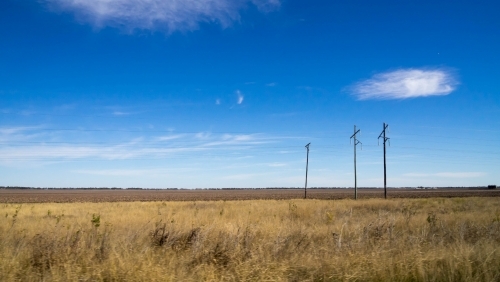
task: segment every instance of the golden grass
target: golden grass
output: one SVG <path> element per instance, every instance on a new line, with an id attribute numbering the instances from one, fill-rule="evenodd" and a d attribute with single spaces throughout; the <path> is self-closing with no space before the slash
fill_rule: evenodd
<path id="1" fill-rule="evenodd" d="M 139 202 L 0 205 L 0 281 L 125 281 L 331 281 L 500 281 L 500 206 L 497 198 L 462 198 L 436 199 L 381 199 L 328 201 L 324 200 L 269 200 L 198 202 Z"/>

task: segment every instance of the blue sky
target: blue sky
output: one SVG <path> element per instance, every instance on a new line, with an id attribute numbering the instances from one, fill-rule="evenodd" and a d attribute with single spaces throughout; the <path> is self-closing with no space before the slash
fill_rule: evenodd
<path id="1" fill-rule="evenodd" d="M 0 185 L 47 187 L 143 187 L 147 188 L 300 187 L 304 185 L 306 151 L 304 146 L 311 141 L 308 187 L 350 187 L 354 186 L 353 147 L 349 142 L 355 125 L 361 130 L 357 155 L 358 186 L 383 187 L 383 151 L 377 140 L 384 122 L 389 124 L 390 145 L 387 149 L 388 186 L 459 186 L 500 184 L 500 98 L 498 82 L 500 75 L 500 3 L 496 1 L 343 1 L 251 0 L 3 0 L 0 7 Z"/>

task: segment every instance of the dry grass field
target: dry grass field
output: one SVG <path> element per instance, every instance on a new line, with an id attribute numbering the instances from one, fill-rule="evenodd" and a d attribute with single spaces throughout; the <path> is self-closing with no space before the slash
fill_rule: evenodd
<path id="1" fill-rule="evenodd" d="M 500 205 L 497 197 L 470 197 L 465 198 L 383 199 L 340 200 L 296 199 L 281 200 L 136 202 L 30 203 L 0 203 L 0 281 L 390 281 L 500 281 Z"/>

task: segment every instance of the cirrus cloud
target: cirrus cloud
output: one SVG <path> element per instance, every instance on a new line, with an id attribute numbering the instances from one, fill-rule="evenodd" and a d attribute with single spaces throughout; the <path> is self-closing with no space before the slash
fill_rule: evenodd
<path id="1" fill-rule="evenodd" d="M 371 78 L 357 83 L 350 87 L 352 93 L 358 100 L 381 99 L 404 99 L 420 97 L 437 96 L 447 95 L 456 89 L 458 83 L 451 72 L 441 69 L 400 69 L 398 70 L 381 73 L 375 75 Z"/>
<path id="2" fill-rule="evenodd" d="M 254 5 L 262 12 L 268 12 L 276 9 L 280 7 L 280 0 L 42 0 L 55 10 L 67 11 L 75 14 L 79 20 L 90 23 L 95 27 L 100 28 L 107 26 L 123 28 L 129 30 L 139 29 L 150 30 L 164 30 L 168 32 L 192 30 L 197 29 L 200 23 L 205 22 L 215 22 L 220 23 L 223 27 L 227 27 L 233 22 L 239 20 L 240 16 L 239 11 L 250 3 Z"/>
<path id="3" fill-rule="evenodd" d="M 244 99 L 244 97 L 240 90 L 237 90 L 236 93 L 238 98 L 237 99 L 237 104 L 239 104 L 239 105 L 243 103 Z"/>
<path id="4" fill-rule="evenodd" d="M 431 177 L 455 178 L 474 178 L 483 177 L 487 175 L 485 172 L 440 172 L 438 173 L 408 173 L 404 174 L 404 176 L 409 177 L 416 177 L 420 178 Z"/>

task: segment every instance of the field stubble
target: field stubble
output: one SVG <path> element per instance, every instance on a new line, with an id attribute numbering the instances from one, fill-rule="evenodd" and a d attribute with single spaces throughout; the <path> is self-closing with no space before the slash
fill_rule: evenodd
<path id="1" fill-rule="evenodd" d="M 500 281 L 500 211 L 497 198 L 470 198 L 393 199 L 333 200 L 279 200 L 148 202 L 0 204 L 0 281 L 59 281 L 63 280 L 106 281 L 205 280 L 230 281 L 391 281 Z"/>
<path id="2" fill-rule="evenodd" d="M 45 203 L 56 202 L 60 203 L 75 202 L 116 202 L 139 201 L 190 201 L 249 200 L 275 200 L 300 199 L 304 197 L 304 189 L 182 189 L 79 189 L 69 188 L 67 189 L 0 189 L 0 203 Z M 468 188 L 412 189 L 408 188 L 388 188 L 388 198 L 423 198 L 446 197 L 500 197 L 500 189 Z M 328 188 L 315 188 L 307 190 L 307 197 L 311 199 L 323 199 L 327 200 L 350 199 L 354 198 L 354 189 Z M 358 198 L 384 198 L 384 189 L 360 188 L 358 192 Z"/>

